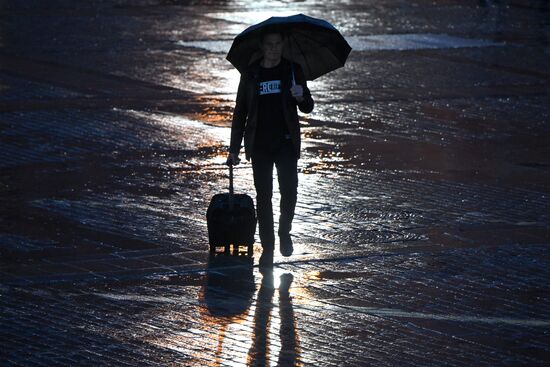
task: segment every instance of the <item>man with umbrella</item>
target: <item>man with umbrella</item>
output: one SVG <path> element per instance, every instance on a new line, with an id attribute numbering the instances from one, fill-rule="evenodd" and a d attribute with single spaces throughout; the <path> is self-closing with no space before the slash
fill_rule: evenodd
<path id="1" fill-rule="evenodd" d="M 340 56 L 335 63 L 333 54 L 324 57 L 330 44 L 345 43 L 343 61 L 352 50 L 336 29 L 326 22 L 300 14 L 289 17 L 273 17 L 246 30 L 236 37 L 227 58 L 241 73 L 232 123 L 230 148 L 227 164 L 238 164 L 238 157 L 243 136 L 246 158 L 251 159 L 257 198 L 257 212 L 260 238 L 263 250 L 260 260 L 260 267 L 272 267 L 275 240 L 272 205 L 273 166 L 276 166 L 281 197 L 278 234 L 280 242 L 280 251 L 283 256 L 290 256 L 293 252 L 293 245 L 290 233 L 296 204 L 298 183 L 297 162 L 300 155 L 300 129 L 297 109 L 307 114 L 313 110 L 314 104 L 305 79 L 313 79 L 344 64 Z M 334 43 L 334 33 L 339 43 Z M 320 56 L 331 60 L 323 60 Z"/>

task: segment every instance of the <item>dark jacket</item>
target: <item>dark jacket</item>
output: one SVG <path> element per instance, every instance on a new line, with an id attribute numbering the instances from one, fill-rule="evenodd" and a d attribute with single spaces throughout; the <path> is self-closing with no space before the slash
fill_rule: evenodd
<path id="1" fill-rule="evenodd" d="M 236 154 L 240 151 L 241 143 L 244 135 L 244 142 L 246 159 L 249 160 L 252 154 L 258 120 L 258 109 L 260 62 L 258 61 L 250 66 L 246 72 L 242 73 L 238 89 L 232 123 L 230 148 L 229 151 Z M 297 159 L 300 155 L 300 148 L 301 142 L 299 120 L 296 106 L 304 113 L 310 113 L 313 109 L 314 103 L 309 90 L 302 70 L 299 64 L 293 63 L 292 66 L 294 70 L 295 82 L 303 87 L 303 96 L 304 100 L 299 104 L 291 95 L 290 90 L 292 83 L 292 71 L 291 64 L 287 59 L 282 59 L 283 75 L 287 76 L 281 80 L 281 93 L 283 113 L 288 131 L 290 135 Z"/>

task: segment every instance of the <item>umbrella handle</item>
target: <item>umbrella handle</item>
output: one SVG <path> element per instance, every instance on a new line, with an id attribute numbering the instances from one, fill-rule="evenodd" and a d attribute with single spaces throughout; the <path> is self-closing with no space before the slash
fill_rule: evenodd
<path id="1" fill-rule="evenodd" d="M 233 171 L 233 165 L 232 161 L 229 165 L 229 170 L 230 172 L 229 176 L 230 180 L 229 191 L 232 196 L 234 193 L 233 180 L 234 182 Z"/>
<path id="2" fill-rule="evenodd" d="M 292 80 L 292 86 L 294 86 L 296 85 L 295 78 L 294 68 L 292 60 L 290 59 L 291 68 Z M 293 42 L 289 41 L 290 55 L 292 55 L 292 43 Z"/>

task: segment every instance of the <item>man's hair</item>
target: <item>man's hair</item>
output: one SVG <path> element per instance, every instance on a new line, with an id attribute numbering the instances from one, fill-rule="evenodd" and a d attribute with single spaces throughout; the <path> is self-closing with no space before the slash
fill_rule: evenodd
<path id="1" fill-rule="evenodd" d="M 280 30 L 270 29 L 269 28 L 263 31 L 262 32 L 260 38 L 260 42 L 262 45 L 267 35 L 273 34 L 277 34 L 281 36 L 282 40 L 285 41 L 286 37 L 285 33 L 284 32 Z"/>

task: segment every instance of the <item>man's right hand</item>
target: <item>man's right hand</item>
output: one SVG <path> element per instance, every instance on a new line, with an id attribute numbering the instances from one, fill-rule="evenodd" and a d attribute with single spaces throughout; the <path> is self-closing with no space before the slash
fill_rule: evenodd
<path id="1" fill-rule="evenodd" d="M 228 166 L 231 165 L 238 165 L 240 162 L 240 158 L 239 160 L 238 154 L 233 153 L 229 153 L 226 163 Z"/>

